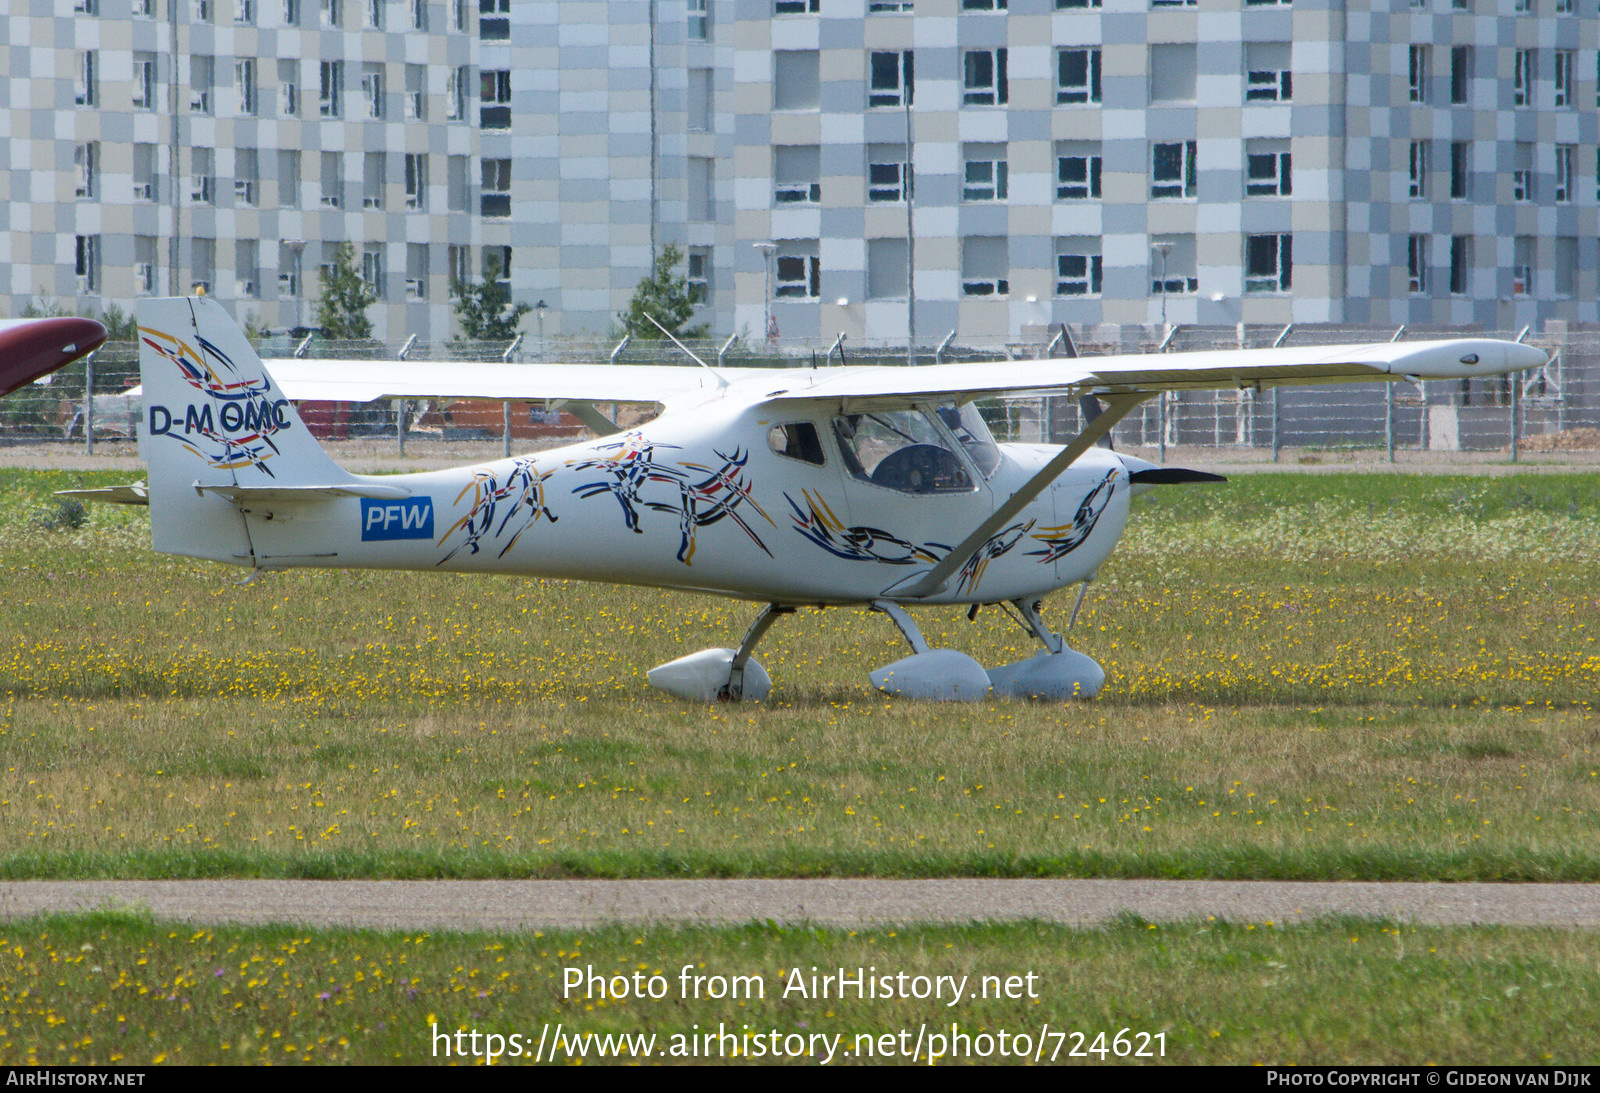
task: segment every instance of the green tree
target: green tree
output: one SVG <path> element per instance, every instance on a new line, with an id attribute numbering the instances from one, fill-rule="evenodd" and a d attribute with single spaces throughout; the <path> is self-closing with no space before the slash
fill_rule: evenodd
<path id="1" fill-rule="evenodd" d="M 510 303 L 510 284 L 501 278 L 499 259 L 492 254 L 485 257 L 485 276 L 481 283 L 451 279 L 451 293 L 457 299 L 453 309 L 462 331 L 456 340 L 505 341 L 515 336 L 522 317 L 533 308 L 527 303 Z"/>
<path id="2" fill-rule="evenodd" d="M 332 265 L 319 270 L 320 294 L 315 307 L 315 317 L 326 338 L 348 340 L 369 339 L 372 335 L 372 324 L 365 311 L 378 299 L 376 288 L 365 282 L 356 267 L 354 247 L 347 242 L 339 246 Z"/>
<path id="3" fill-rule="evenodd" d="M 691 326 L 686 325 L 693 316 L 695 304 L 686 276 L 675 271 L 684 258 L 683 252 L 674 244 L 667 244 L 657 257 L 652 274 L 641 279 L 626 311 L 618 317 L 625 332 L 635 338 L 660 340 L 665 338 L 660 329 L 645 316 L 650 316 L 681 340 L 707 337 L 710 325 L 702 323 Z"/>

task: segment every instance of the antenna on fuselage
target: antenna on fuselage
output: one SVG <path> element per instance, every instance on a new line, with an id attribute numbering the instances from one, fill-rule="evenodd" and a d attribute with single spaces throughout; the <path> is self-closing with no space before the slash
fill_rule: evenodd
<path id="1" fill-rule="evenodd" d="M 670 331 L 653 316 L 649 312 L 643 311 L 644 316 L 681 350 L 693 360 L 712 374 L 719 384 L 719 388 L 726 388 L 729 382 L 716 371 L 716 370 L 687 347 Z"/>

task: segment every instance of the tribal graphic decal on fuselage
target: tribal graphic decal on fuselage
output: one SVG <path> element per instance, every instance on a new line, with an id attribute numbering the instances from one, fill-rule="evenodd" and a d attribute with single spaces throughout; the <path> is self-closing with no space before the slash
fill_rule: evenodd
<path id="1" fill-rule="evenodd" d="M 671 513 L 678 518 L 680 537 L 677 560 L 692 566 L 697 530 L 730 519 L 769 558 L 772 554 L 747 517 L 746 506 L 771 526 L 776 526 L 754 498 L 745 471 L 749 456 L 741 447 L 730 455 L 714 450 L 722 465 L 714 467 L 695 462 L 668 463 L 655 457 L 658 450 L 678 446 L 649 442 L 636 432 L 595 450 L 607 454 L 566 462 L 544 473 L 537 470 L 534 457 L 518 458 L 503 483 L 493 470 L 478 470 L 456 500 L 473 493 L 472 507 L 439 539 L 442 547 L 455 532 L 464 531 L 466 537 L 436 564 L 444 564 L 463 549 L 478 554 L 485 536 L 498 541 L 510 526 L 514 529 L 496 556 L 503 557 L 519 537 L 543 517 L 554 523 L 559 519 L 548 503 L 555 487 L 546 484 L 560 472 L 601 475 L 572 487 L 570 493 L 584 500 L 610 495 L 620 504 L 625 528 L 641 534 L 641 511 Z"/>
<path id="2" fill-rule="evenodd" d="M 185 382 L 203 397 L 181 408 L 151 404 L 145 409 L 149 436 L 171 436 L 213 469 L 231 471 L 249 466 L 271 477 L 276 477 L 266 461 L 281 453 L 272 437 L 289 427 L 286 400 L 270 398 L 270 384 L 263 375 L 244 376 L 227 355 L 206 339 L 198 337 L 199 351 L 182 339 L 152 328 L 140 327 L 141 341 L 176 366 Z"/>
<path id="3" fill-rule="evenodd" d="M 784 495 L 791 507 L 796 530 L 806 538 L 835 556 L 848 560 L 880 562 L 893 565 L 908 565 L 920 562 L 934 564 L 952 548 L 944 544 L 930 542 L 919 546 L 881 529 L 868 526 L 845 526 L 822 498 L 807 489 L 801 492 L 806 505 L 802 507 L 791 495 Z"/>
<path id="4" fill-rule="evenodd" d="M 957 587 L 957 592 L 975 591 L 990 562 L 1009 553 L 1034 526 L 1036 521 L 1031 520 L 1025 523 L 1014 524 L 996 533 L 974 552 L 959 571 Z"/>
<path id="5" fill-rule="evenodd" d="M 1039 557 L 1042 563 L 1052 563 L 1061 559 L 1081 545 L 1090 537 L 1099 519 L 1114 495 L 1117 470 L 1111 469 L 1080 502 L 1072 523 L 1054 527 L 1045 527 L 1033 532 L 1031 537 L 1044 544 L 1044 549 L 1027 552 L 1031 556 Z"/>

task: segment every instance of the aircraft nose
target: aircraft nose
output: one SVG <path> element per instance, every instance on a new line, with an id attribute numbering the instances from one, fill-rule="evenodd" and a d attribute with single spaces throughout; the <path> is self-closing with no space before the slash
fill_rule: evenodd
<path id="1" fill-rule="evenodd" d="M 0 394 L 5 394 L 98 348 L 107 338 L 107 329 L 95 320 L 73 317 L 52 317 L 43 319 L 0 323 Z"/>
<path id="2" fill-rule="evenodd" d="M 1521 371 L 1543 367 L 1549 361 L 1549 356 L 1545 351 L 1534 346 L 1518 343 L 1508 343 L 1505 352 L 1505 365 L 1512 370 Z"/>

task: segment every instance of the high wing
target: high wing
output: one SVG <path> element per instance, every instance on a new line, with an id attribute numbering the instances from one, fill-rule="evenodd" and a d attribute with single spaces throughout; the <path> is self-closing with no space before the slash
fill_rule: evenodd
<path id="1" fill-rule="evenodd" d="M 758 400 L 837 400 L 856 405 L 888 405 L 994 397 L 1077 393 L 1128 394 L 1199 388 L 1266 388 L 1288 385 L 1492 375 L 1541 367 L 1548 356 L 1535 347 L 1491 339 L 1450 340 L 1103 356 L 1085 358 L 945 364 L 920 367 L 842 367 L 772 369 L 590 364 L 533 364 L 284 359 L 264 362 L 287 396 L 293 400 L 370 401 L 387 398 L 463 398 L 665 402 L 686 394 L 715 395 L 726 385 Z"/>
<path id="2" fill-rule="evenodd" d="M 700 367 L 591 364 L 516 364 L 492 362 L 428 362 L 307 359 L 287 358 L 262 362 L 289 399 L 366 402 L 389 398 L 478 398 L 496 400 L 540 399 L 594 401 L 659 402 L 690 392 L 715 392 L 720 386 L 718 374 L 731 382 L 751 376 L 774 375 L 769 369 L 718 369 L 716 373 Z"/>

